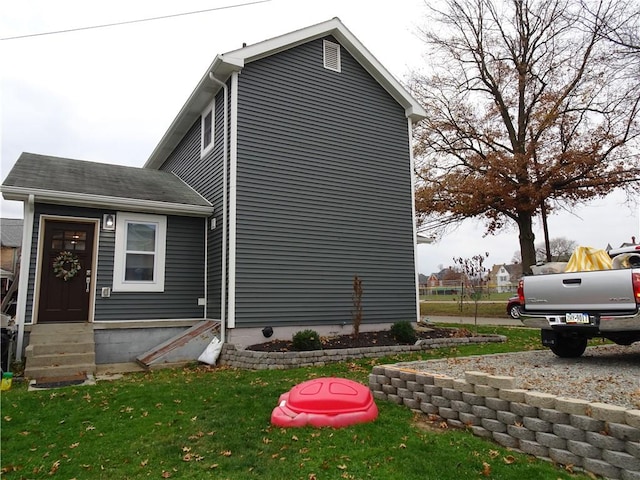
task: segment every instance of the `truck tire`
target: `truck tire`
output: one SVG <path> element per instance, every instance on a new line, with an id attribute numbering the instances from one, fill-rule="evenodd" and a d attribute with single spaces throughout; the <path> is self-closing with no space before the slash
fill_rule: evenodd
<path id="1" fill-rule="evenodd" d="M 512 305 L 509 310 L 509 314 L 511 318 L 515 319 L 519 319 L 521 315 L 520 308 L 520 306 L 516 304 L 517 305 Z"/>
<path id="2" fill-rule="evenodd" d="M 570 336 L 558 335 L 555 345 L 549 346 L 552 352 L 559 357 L 564 358 L 576 358 L 581 356 L 586 349 L 588 341 L 587 337 L 575 336 Z"/>

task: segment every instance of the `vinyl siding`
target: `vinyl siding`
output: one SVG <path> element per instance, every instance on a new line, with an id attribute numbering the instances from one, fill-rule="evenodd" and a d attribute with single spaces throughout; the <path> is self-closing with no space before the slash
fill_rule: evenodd
<path id="1" fill-rule="evenodd" d="M 216 99 L 215 110 L 214 146 L 205 157 L 201 158 L 200 153 L 201 132 L 200 117 L 193 125 L 180 143 L 161 167 L 161 170 L 170 171 L 177 175 L 204 197 L 213 204 L 216 221 L 216 229 L 207 231 L 207 263 L 208 267 L 207 276 L 208 280 L 207 293 L 207 317 L 212 318 L 219 318 L 221 309 L 221 271 L 222 249 L 223 211 L 223 154 L 224 102 L 223 92 L 219 92 Z"/>
<path id="2" fill-rule="evenodd" d="M 408 131 L 404 111 L 346 51 L 342 49 L 342 73 L 323 69 L 322 38 L 247 65 L 239 76 L 238 141 L 236 326 L 328 324 L 351 323 L 353 276 L 362 278 L 364 323 L 373 323 L 415 320 L 416 311 L 411 179 Z"/>
<path id="3" fill-rule="evenodd" d="M 170 319 L 203 318 L 203 307 L 197 304 L 198 297 L 204 297 L 204 230 L 205 220 L 201 218 L 167 216 L 167 232 L 165 278 L 165 292 L 112 292 L 109 298 L 101 298 L 101 287 L 112 287 L 115 236 L 114 232 L 99 231 L 99 245 L 95 299 L 95 310 L 94 321 L 114 321 Z M 100 219 L 107 211 L 41 204 L 37 204 L 35 210 L 34 240 L 31 256 L 31 265 L 29 283 L 27 319 L 31 319 L 31 310 L 35 277 L 36 252 L 40 216 L 45 214 Z"/>

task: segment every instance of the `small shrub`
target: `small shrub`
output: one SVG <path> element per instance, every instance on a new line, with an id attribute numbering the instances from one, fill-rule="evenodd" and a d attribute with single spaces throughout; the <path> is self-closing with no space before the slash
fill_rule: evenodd
<path id="1" fill-rule="evenodd" d="M 302 351 L 321 350 L 322 346 L 319 334 L 313 330 L 308 329 L 306 330 L 300 331 L 293 335 L 293 348 L 298 351 Z"/>
<path id="2" fill-rule="evenodd" d="M 412 344 L 417 340 L 417 336 L 415 331 L 413 327 L 410 322 L 406 321 L 400 321 L 392 324 L 390 331 L 393 337 L 400 343 Z"/>

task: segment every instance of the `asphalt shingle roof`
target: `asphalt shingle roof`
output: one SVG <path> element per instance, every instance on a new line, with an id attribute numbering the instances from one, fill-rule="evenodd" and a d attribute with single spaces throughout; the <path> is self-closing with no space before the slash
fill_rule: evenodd
<path id="1" fill-rule="evenodd" d="M 175 175 L 164 171 L 85 161 L 28 153 L 23 153 L 19 158 L 3 183 L 3 187 L 16 187 L 28 190 L 58 192 L 63 197 L 65 193 L 74 194 L 84 194 L 108 198 L 117 198 L 198 206 L 210 206 L 207 201 Z"/>
<path id="2" fill-rule="evenodd" d="M 4 218 L 0 218 L 0 244 L 5 247 L 20 247 L 22 241 L 23 219 Z"/>

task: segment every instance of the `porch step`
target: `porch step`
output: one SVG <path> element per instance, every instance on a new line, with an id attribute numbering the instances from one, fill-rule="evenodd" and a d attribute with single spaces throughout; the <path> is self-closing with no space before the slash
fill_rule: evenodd
<path id="1" fill-rule="evenodd" d="M 95 346 L 93 324 L 89 323 L 58 323 L 56 324 L 38 324 L 33 326 L 29 338 L 29 344 L 25 350 L 26 363 L 25 370 L 25 377 L 35 379 L 39 383 L 50 383 L 64 378 L 85 376 L 89 374 L 93 375 L 96 371 L 95 358 Z"/>

